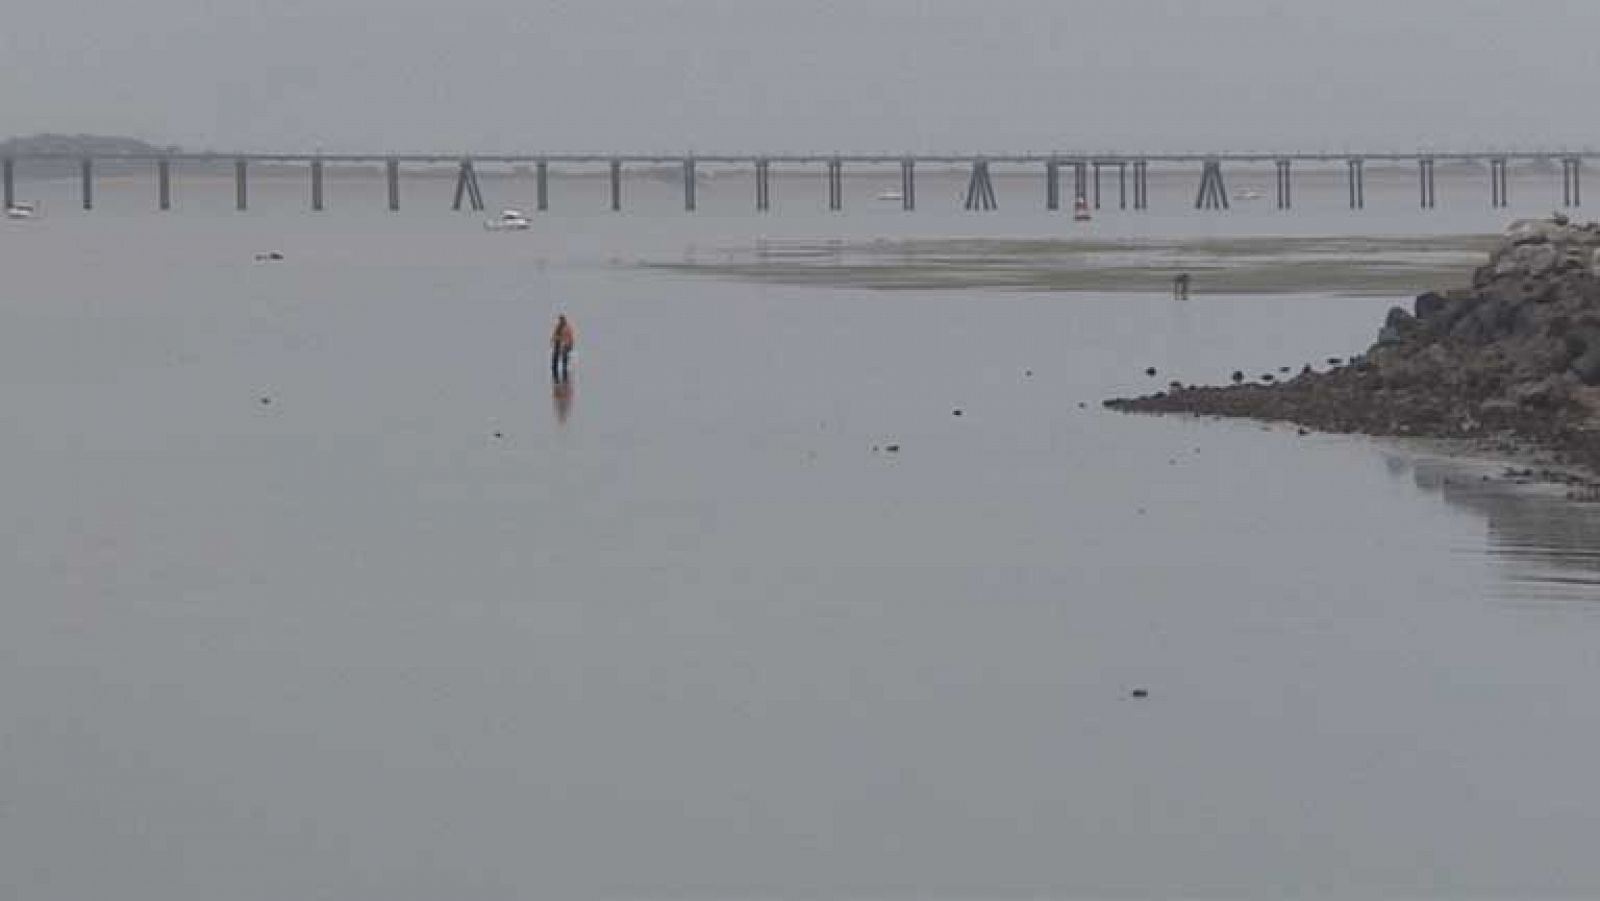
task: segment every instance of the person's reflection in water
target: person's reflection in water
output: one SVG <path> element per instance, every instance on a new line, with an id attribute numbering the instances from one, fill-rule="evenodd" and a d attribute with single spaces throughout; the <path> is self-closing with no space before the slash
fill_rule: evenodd
<path id="1" fill-rule="evenodd" d="M 553 386 L 552 394 L 553 406 L 558 424 L 565 425 L 570 415 L 573 401 L 573 384 L 569 379 L 557 382 Z"/>

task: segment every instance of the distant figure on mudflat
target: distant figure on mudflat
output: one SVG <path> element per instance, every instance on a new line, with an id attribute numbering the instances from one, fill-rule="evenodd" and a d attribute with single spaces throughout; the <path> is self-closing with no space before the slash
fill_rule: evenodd
<path id="1" fill-rule="evenodd" d="M 1190 276 L 1187 272 L 1183 272 L 1174 277 L 1173 284 L 1173 299 L 1178 300 L 1186 300 L 1189 298 Z"/>
<path id="2" fill-rule="evenodd" d="M 566 383 L 569 378 L 569 366 L 570 356 L 575 345 L 575 334 L 572 326 L 563 313 L 558 318 L 551 337 L 551 369 L 552 379 L 558 384 Z"/>

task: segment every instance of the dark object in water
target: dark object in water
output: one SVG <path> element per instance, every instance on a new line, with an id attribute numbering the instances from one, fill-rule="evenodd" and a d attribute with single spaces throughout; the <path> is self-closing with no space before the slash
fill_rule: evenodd
<path id="1" fill-rule="evenodd" d="M 884 451 L 888 453 L 899 453 L 901 446 L 898 444 L 889 444 L 884 446 Z"/>
<path id="2" fill-rule="evenodd" d="M 957 408 L 952 411 L 952 415 L 958 417 L 963 416 L 963 411 L 959 408 Z"/>
<path id="3" fill-rule="evenodd" d="M 1145 689 L 1139 688 L 1131 691 L 1130 696 L 1136 699 L 1143 699 L 1148 697 L 1148 691 Z"/>
<path id="4" fill-rule="evenodd" d="M 259 398 L 259 403 L 262 405 L 270 405 L 272 401 L 270 397 L 264 396 Z"/>
<path id="5" fill-rule="evenodd" d="M 1339 367 L 1342 363 L 1342 359 L 1338 357 L 1328 357 L 1326 363 L 1332 367 Z"/>
<path id="6" fill-rule="evenodd" d="M 1148 376 L 1153 377 L 1157 374 L 1157 370 L 1154 366 L 1146 368 L 1145 373 Z"/>
<path id="7" fill-rule="evenodd" d="M 1290 367 L 1286 366 L 1281 366 L 1277 369 L 1279 373 L 1287 373 L 1290 371 Z"/>
<path id="8" fill-rule="evenodd" d="M 1263 373 L 1259 379 L 1264 382 L 1271 383 L 1275 381 L 1275 376 L 1270 373 Z"/>
<path id="9" fill-rule="evenodd" d="M 255 254 L 255 260 L 260 261 L 279 261 L 284 259 L 284 255 L 280 252 L 274 251 Z"/>
<path id="10" fill-rule="evenodd" d="M 1243 382 L 1244 378 L 1242 371 L 1236 369 L 1231 376 L 1232 381 L 1236 384 Z"/>

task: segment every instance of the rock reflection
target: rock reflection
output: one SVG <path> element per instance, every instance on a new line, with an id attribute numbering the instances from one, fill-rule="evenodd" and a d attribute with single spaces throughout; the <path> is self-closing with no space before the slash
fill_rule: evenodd
<path id="1" fill-rule="evenodd" d="M 1505 477 L 1503 465 L 1453 460 L 1386 455 L 1385 464 L 1397 476 L 1409 472 L 1413 483 L 1422 490 L 1440 495 L 1448 504 L 1483 516 L 1487 525 L 1487 554 L 1502 565 L 1506 578 L 1520 597 L 1551 598 L 1600 601 L 1600 505 L 1568 500 L 1565 487 Z"/>

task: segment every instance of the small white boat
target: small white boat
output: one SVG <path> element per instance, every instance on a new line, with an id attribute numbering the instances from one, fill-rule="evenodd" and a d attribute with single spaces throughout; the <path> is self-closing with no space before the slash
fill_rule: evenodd
<path id="1" fill-rule="evenodd" d="M 1075 221 L 1091 221 L 1091 216 L 1090 209 L 1086 199 L 1080 196 L 1075 199 L 1073 217 Z"/>
<path id="2" fill-rule="evenodd" d="M 1260 191 L 1253 188 L 1247 188 L 1234 192 L 1233 199 L 1237 201 L 1253 201 L 1262 199 L 1265 195 Z"/>
<path id="3" fill-rule="evenodd" d="M 531 221 L 522 211 L 515 209 L 505 209 L 498 219 L 485 221 L 484 226 L 487 230 L 496 231 L 517 231 L 526 230 L 531 227 Z"/>
<path id="4" fill-rule="evenodd" d="M 38 218 L 40 214 L 37 205 L 31 202 L 16 201 L 6 208 L 5 215 L 7 219 L 18 220 L 26 220 Z"/>
<path id="5" fill-rule="evenodd" d="M 892 189 L 880 192 L 876 195 L 876 199 L 880 201 L 904 201 L 904 196 L 901 191 Z"/>

